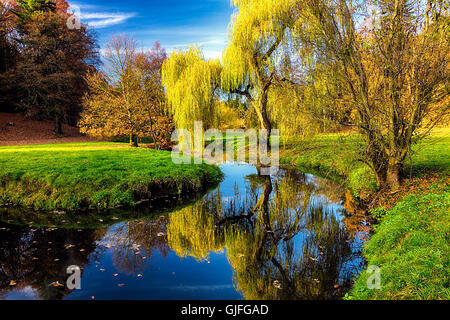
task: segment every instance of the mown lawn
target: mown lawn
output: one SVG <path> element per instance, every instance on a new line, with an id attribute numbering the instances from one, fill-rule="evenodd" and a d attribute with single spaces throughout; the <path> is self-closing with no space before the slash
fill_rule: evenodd
<path id="1" fill-rule="evenodd" d="M 450 299 L 450 191 L 449 186 L 450 160 L 450 130 L 441 129 L 414 146 L 412 155 L 408 161 L 401 192 L 393 195 L 384 195 L 378 208 L 371 210 L 371 214 L 378 219 L 378 224 L 374 226 L 374 236 L 365 244 L 364 253 L 368 266 L 379 266 L 381 273 L 381 289 L 368 289 L 367 279 L 370 275 L 365 269 L 356 280 L 353 289 L 347 294 L 346 299 Z M 287 144 L 282 155 L 282 162 L 295 164 L 303 170 L 315 172 L 328 177 L 338 178 L 345 182 L 356 196 L 367 197 L 373 196 L 377 189 L 374 176 L 367 166 L 358 161 L 360 148 L 357 135 L 345 135 L 331 134 L 318 136 L 309 141 L 295 141 Z"/>
<path id="2" fill-rule="evenodd" d="M 221 173 L 218 167 L 205 164 L 199 165 L 173 165 L 170 152 L 141 148 L 129 148 L 126 144 L 103 143 L 81 143 L 4 147 L 0 147 L 0 204 L 9 204 L 49 210 L 58 209 L 73 210 L 81 208 L 103 209 L 121 206 L 133 206 L 137 201 L 167 194 L 178 195 L 199 192 L 208 186 L 220 182 Z"/>

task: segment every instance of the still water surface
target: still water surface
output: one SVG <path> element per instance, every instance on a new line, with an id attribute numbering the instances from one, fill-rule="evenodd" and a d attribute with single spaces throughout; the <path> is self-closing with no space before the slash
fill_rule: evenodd
<path id="1" fill-rule="evenodd" d="M 345 190 L 333 182 L 294 170 L 286 169 L 271 177 L 259 176 L 256 168 L 247 164 L 223 164 L 221 168 L 225 175 L 224 182 L 195 202 L 179 207 L 176 199 L 165 199 L 165 207 L 172 207 L 171 212 L 155 214 L 148 204 L 146 210 L 117 212 L 96 216 L 85 213 L 75 215 L 63 212 L 45 213 L 6 210 L 0 211 L 0 299 L 271 299 L 338 299 L 348 291 L 352 279 L 363 267 L 364 262 L 361 256 L 362 239 L 366 236 L 361 220 L 356 221 L 343 206 Z M 82 269 L 81 290 L 68 290 L 65 285 L 67 277 L 66 270 L 69 265 L 77 265 Z"/>

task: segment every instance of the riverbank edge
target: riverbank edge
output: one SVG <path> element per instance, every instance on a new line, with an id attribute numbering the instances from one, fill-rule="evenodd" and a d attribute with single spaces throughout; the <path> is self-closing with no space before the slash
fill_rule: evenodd
<path id="1" fill-rule="evenodd" d="M 37 211 L 48 212 L 57 212 L 61 211 L 76 212 L 97 211 L 101 213 L 111 209 L 128 208 L 133 208 L 149 201 L 153 202 L 166 199 L 174 199 L 178 201 L 182 199 L 188 200 L 195 197 L 197 193 L 202 193 L 218 185 L 223 179 L 223 174 L 218 166 L 205 163 L 200 164 L 181 165 L 192 171 L 184 177 L 182 169 L 172 173 L 169 168 L 164 176 L 157 178 L 141 173 L 137 170 L 132 174 L 140 176 L 139 182 L 133 181 L 130 175 L 127 179 L 118 181 L 104 190 L 89 189 L 86 184 L 82 193 L 70 188 L 70 184 L 65 187 L 58 186 L 36 177 L 29 177 L 21 172 L 10 172 L 0 176 L 0 208 L 25 208 Z M 75 199 L 71 202 L 62 202 L 58 200 L 61 196 Z M 64 172 L 57 172 L 56 176 L 64 176 Z M 10 147 L 2 147 L 3 152 Z M 129 149 L 130 153 L 138 149 Z M 64 144 L 60 144 L 56 147 L 66 146 Z M 164 152 L 152 150 L 153 153 Z M 169 156 L 165 161 L 171 161 Z M 8 159 L 3 159 L 7 165 Z M 151 156 L 146 160 L 152 161 Z M 37 147 L 44 147 L 47 145 L 41 145 Z M 70 176 L 64 178 L 70 180 Z M 76 144 L 65 144 L 71 146 Z"/>
<path id="2" fill-rule="evenodd" d="M 171 179 L 157 180 L 152 180 L 146 185 L 139 185 L 134 189 L 125 190 L 130 193 L 132 198 L 126 199 L 125 203 L 113 206 L 108 205 L 108 203 L 94 204 L 87 205 L 91 199 L 84 199 L 85 206 L 81 206 L 76 209 L 63 207 L 53 207 L 51 203 L 42 207 L 25 205 L 10 202 L 7 197 L 5 200 L 0 198 L 0 208 L 7 208 L 11 207 L 16 208 L 24 207 L 24 208 L 42 211 L 69 212 L 82 212 L 91 211 L 104 212 L 107 210 L 129 208 L 133 208 L 147 202 L 151 201 L 155 202 L 161 199 L 174 198 L 178 199 L 181 197 L 187 201 L 191 198 L 194 198 L 196 194 L 205 192 L 215 187 L 221 182 L 223 177 L 221 172 L 212 174 L 207 171 L 203 171 L 200 184 L 191 181 Z M 28 188 L 33 188 L 33 181 L 21 182 L 28 185 Z M 35 187 L 39 189 L 39 181 L 36 181 Z M 151 199 L 148 199 L 149 192 L 151 195 Z"/>
<path id="3" fill-rule="evenodd" d="M 450 223 L 448 211 L 450 201 L 449 178 L 448 166 L 436 171 L 429 170 L 425 173 L 403 180 L 402 191 L 392 194 L 380 191 L 374 183 L 375 177 L 366 166 L 354 160 L 356 156 L 355 140 L 348 134 L 341 142 L 342 135 L 323 135 L 318 141 L 289 144 L 281 151 L 280 163 L 294 165 L 300 170 L 327 178 L 341 183 L 349 189 L 355 198 L 366 206 L 371 204 L 367 214 L 378 223 L 373 228 L 374 233 L 364 246 L 363 254 L 368 266 L 356 277 L 352 288 L 343 299 L 350 300 L 424 299 L 433 300 L 450 299 L 449 279 L 447 269 L 449 265 L 449 247 Z M 368 289 L 368 281 L 373 272 L 369 272 L 369 266 L 378 266 L 381 278 L 380 289 Z M 346 152 L 345 156 L 341 156 L 340 152 Z"/>

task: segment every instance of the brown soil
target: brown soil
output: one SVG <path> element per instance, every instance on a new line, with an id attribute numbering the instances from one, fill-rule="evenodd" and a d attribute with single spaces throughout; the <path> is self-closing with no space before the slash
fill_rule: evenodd
<path id="1" fill-rule="evenodd" d="M 54 122 L 50 121 L 38 121 L 26 118 L 26 117 L 20 114 L 0 113 L 0 146 L 38 144 L 57 143 L 80 142 L 98 141 L 99 140 L 84 136 L 80 133 L 78 128 L 65 125 L 62 126 L 63 136 L 57 136 L 54 132 Z"/>

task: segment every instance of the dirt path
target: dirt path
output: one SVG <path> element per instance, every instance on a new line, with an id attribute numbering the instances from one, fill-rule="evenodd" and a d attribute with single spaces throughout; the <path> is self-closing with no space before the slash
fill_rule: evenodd
<path id="1" fill-rule="evenodd" d="M 38 144 L 62 143 L 100 141 L 95 139 L 84 136 L 80 133 L 78 128 L 66 125 L 62 125 L 63 137 L 56 136 L 53 131 L 54 125 L 52 121 L 41 121 L 31 120 L 20 114 L 0 113 L 0 146 L 23 145 Z"/>

